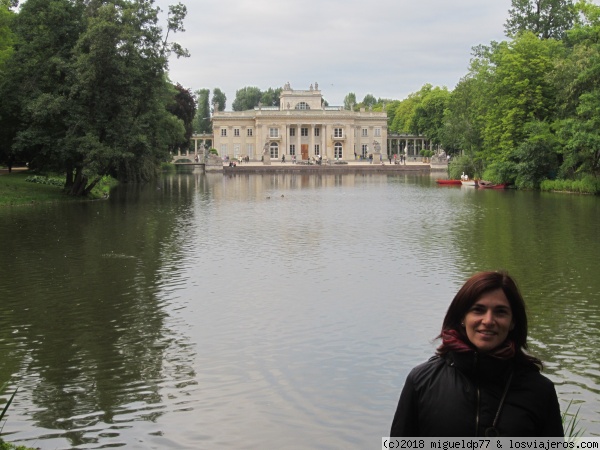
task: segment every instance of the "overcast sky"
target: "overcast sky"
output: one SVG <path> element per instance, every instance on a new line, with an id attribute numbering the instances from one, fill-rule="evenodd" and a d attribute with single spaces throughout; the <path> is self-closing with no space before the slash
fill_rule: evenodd
<path id="1" fill-rule="evenodd" d="M 262 90 L 280 87 L 289 81 L 293 89 L 308 89 L 311 83 L 318 82 L 324 97 L 331 105 L 342 105 L 345 95 L 354 91 L 359 102 L 369 93 L 378 98 L 404 99 L 427 83 L 452 89 L 467 72 L 473 46 L 506 39 L 503 26 L 507 18 L 511 0 L 235 0 L 207 1 L 189 0 L 184 2 L 188 10 L 184 33 L 178 33 L 171 37 L 191 52 L 190 58 L 171 59 L 169 72 L 172 81 L 192 90 L 219 87 L 227 96 L 226 110 L 230 110 L 237 90 L 246 86 L 256 86 Z M 162 8 L 161 21 L 164 28 L 169 4 L 176 0 L 156 0 L 156 5 Z"/>

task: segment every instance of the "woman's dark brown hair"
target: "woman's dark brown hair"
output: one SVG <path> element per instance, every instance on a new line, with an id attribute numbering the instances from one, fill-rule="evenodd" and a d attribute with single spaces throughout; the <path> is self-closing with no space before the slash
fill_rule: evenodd
<path id="1" fill-rule="evenodd" d="M 506 337 L 515 343 L 516 352 L 515 357 L 518 361 L 532 364 L 538 368 L 543 368 L 540 360 L 524 352 L 528 347 L 527 343 L 528 325 L 525 303 L 515 281 L 505 271 L 486 271 L 476 273 L 465 282 L 453 299 L 446 313 L 442 326 L 442 331 L 453 329 L 457 331 L 465 343 L 470 343 L 461 323 L 473 304 L 486 293 L 500 289 L 504 292 L 509 302 L 512 311 L 514 327 Z M 436 351 L 441 355 L 448 351 L 443 344 Z"/>

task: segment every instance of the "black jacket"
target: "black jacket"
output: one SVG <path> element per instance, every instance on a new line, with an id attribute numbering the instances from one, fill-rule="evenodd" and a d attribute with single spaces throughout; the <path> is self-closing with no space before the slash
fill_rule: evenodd
<path id="1" fill-rule="evenodd" d="M 402 437 L 485 436 L 485 430 L 491 426 L 497 413 L 502 395 L 511 370 L 513 374 L 496 428 L 500 436 L 543 437 L 559 437 L 564 436 L 559 405 L 554 385 L 533 366 L 521 364 L 471 352 L 461 353 L 450 353 L 442 357 L 433 357 L 429 361 L 414 368 L 407 377 L 392 424 L 390 436 Z"/>

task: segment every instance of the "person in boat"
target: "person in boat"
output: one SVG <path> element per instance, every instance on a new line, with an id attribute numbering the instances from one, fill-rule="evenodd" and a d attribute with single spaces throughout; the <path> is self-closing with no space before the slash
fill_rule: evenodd
<path id="1" fill-rule="evenodd" d="M 505 272 L 479 272 L 467 280 L 453 299 L 444 318 L 440 335 L 441 342 L 434 357 L 411 370 L 405 382 L 393 420 L 390 435 L 396 437 L 452 436 L 563 437 L 564 435 L 558 398 L 553 383 L 541 373 L 542 361 L 526 353 L 528 325 L 524 301 L 514 280 Z"/>

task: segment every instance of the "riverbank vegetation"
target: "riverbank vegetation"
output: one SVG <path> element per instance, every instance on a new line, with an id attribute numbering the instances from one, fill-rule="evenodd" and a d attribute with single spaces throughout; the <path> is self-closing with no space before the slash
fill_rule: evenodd
<path id="1" fill-rule="evenodd" d="M 27 171 L 13 171 L 11 174 L 5 174 L 0 176 L 0 207 L 5 206 L 11 206 L 28 205 L 42 203 L 72 201 L 78 201 L 82 198 L 75 196 L 69 196 L 64 186 L 64 176 L 58 175 L 34 175 Z M 102 199 L 108 197 L 110 189 L 117 184 L 116 180 L 108 176 L 103 176 L 85 198 L 90 199 Z"/>
<path id="2" fill-rule="evenodd" d="M 158 8 L 150 1 L 27 0 L 19 5 L 16 0 L 0 0 L 0 150 L 0 163 L 11 167 L 16 163 L 27 163 L 31 170 L 64 174 L 63 184 L 65 192 L 74 197 L 88 196 L 107 175 L 123 182 L 149 181 L 159 175 L 161 163 L 170 160 L 170 152 L 189 143 L 195 111 L 195 99 L 188 89 L 168 81 L 168 55 L 187 56 L 187 51 L 177 44 L 169 42 L 170 35 L 182 30 L 187 8 L 181 4 L 169 7 L 167 24 L 164 30 L 159 26 Z"/>
<path id="3" fill-rule="evenodd" d="M 544 2 L 529 0 L 513 0 L 505 28 L 508 40 L 474 47 L 469 71 L 452 90 L 427 84 L 403 101 L 380 99 L 375 102 L 372 95 L 359 104 L 354 93 L 348 94 L 345 104 L 346 108 L 368 106 L 388 113 L 388 132 L 425 135 L 454 157 L 450 169 L 452 177 L 465 172 L 471 176 L 501 183 L 511 183 L 520 188 L 600 193 L 598 179 L 600 172 L 600 91 L 600 7 L 588 1 L 551 0 Z"/>

